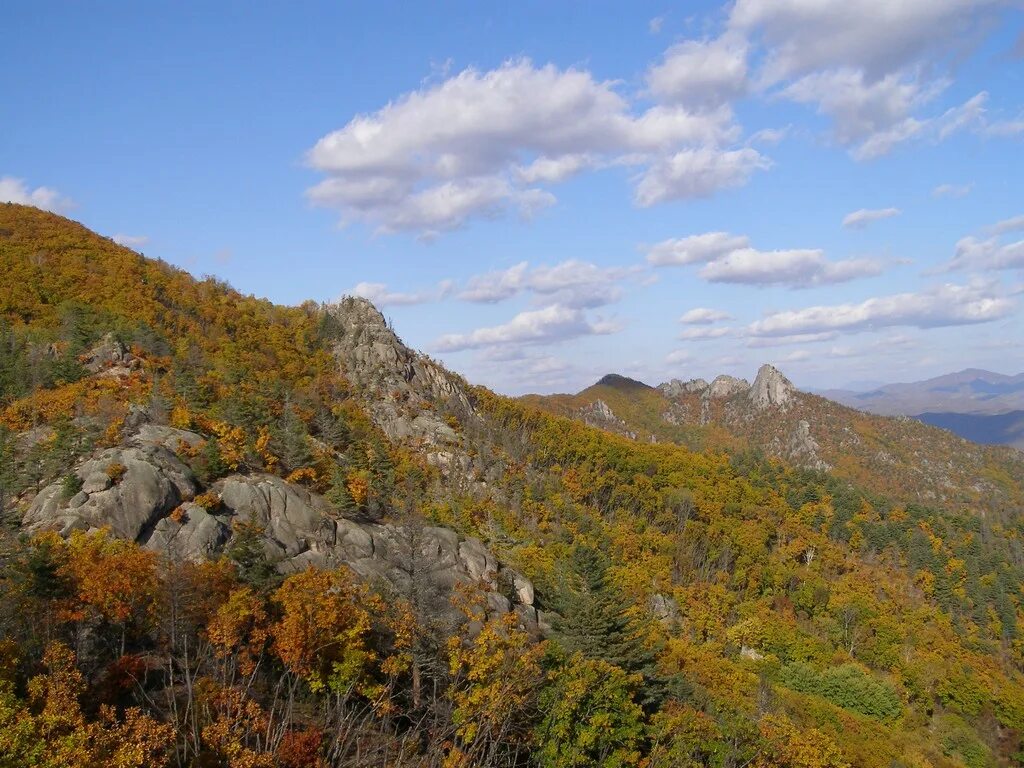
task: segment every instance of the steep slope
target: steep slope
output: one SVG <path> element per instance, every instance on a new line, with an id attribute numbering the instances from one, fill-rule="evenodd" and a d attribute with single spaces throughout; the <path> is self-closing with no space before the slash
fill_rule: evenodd
<path id="1" fill-rule="evenodd" d="M 893 497 L 960 507 L 978 507 L 991 510 L 1018 508 L 1024 495 L 1024 456 L 1012 450 L 978 445 L 909 418 L 888 418 L 867 414 L 795 388 L 790 381 L 770 365 L 761 368 L 752 384 L 723 375 L 709 384 L 704 380 L 670 381 L 653 390 L 612 391 L 599 385 L 572 396 L 528 397 L 527 401 L 553 412 L 582 419 L 615 432 L 645 440 L 668 440 L 694 447 L 721 449 L 755 448 L 800 466 L 826 471 Z M 601 422 L 586 416 L 599 402 L 609 405 Z"/>
<path id="2" fill-rule="evenodd" d="M 995 515 L 905 502 L 841 481 L 842 463 L 823 473 L 799 468 L 832 462 L 839 445 L 819 430 L 846 427 L 875 453 L 892 419 L 850 424 L 847 410 L 796 391 L 775 369 L 762 369 L 752 384 L 727 377 L 653 387 L 610 375 L 583 396 L 515 401 L 471 385 L 403 344 L 372 305 L 352 298 L 331 306 L 276 307 L 137 255 L 65 219 L 19 206 L 0 207 L 0 310 L 0 507 L 5 513 L 0 545 L 0 740 L 14 764 L 68 764 L 66 748 L 76 747 L 78 764 L 158 765 L 157 751 L 185 765 L 455 766 L 534 765 L 570 750 L 592 766 L 614 753 L 622 766 L 695 764 L 822 765 L 1010 765 L 1024 735 L 1022 511 L 1006 502 Z M 914 443 L 908 441 L 882 471 L 911 470 Z M 771 460 L 740 449 L 757 442 L 788 461 Z M 895 484 L 855 465 L 876 488 Z"/>

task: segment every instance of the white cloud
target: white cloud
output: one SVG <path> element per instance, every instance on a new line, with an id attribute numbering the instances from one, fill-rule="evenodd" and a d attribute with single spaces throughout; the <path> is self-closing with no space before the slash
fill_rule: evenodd
<path id="1" fill-rule="evenodd" d="M 664 201 L 706 198 L 723 189 L 745 185 L 755 171 L 768 169 L 771 164 L 767 158 L 752 148 L 724 151 L 711 147 L 683 150 L 654 162 L 641 177 L 634 194 L 635 202 L 642 207 L 648 207 Z"/>
<path id="2" fill-rule="evenodd" d="M 747 45 L 741 36 L 727 34 L 713 40 L 686 40 L 671 47 L 665 52 L 662 61 L 648 69 L 646 79 L 651 94 L 665 103 L 677 103 L 699 108 L 718 106 L 730 102 L 745 92 L 747 76 Z"/>
<path id="3" fill-rule="evenodd" d="M 46 187 L 29 188 L 22 179 L 4 175 L 0 180 L 0 202 L 14 203 L 32 206 L 53 212 L 59 213 L 74 207 L 73 201 L 63 196 L 54 189 Z"/>
<path id="4" fill-rule="evenodd" d="M 570 154 L 559 157 L 551 158 L 544 156 L 538 158 L 526 167 L 516 169 L 516 173 L 519 179 L 525 183 L 530 184 L 541 182 L 553 183 L 565 180 L 594 165 L 594 159 L 585 154 Z"/>
<path id="5" fill-rule="evenodd" d="M 737 0 L 730 13 L 729 27 L 760 38 L 769 49 L 764 66 L 763 78 L 770 83 L 813 71 L 846 66 L 860 68 L 873 80 L 912 63 L 931 51 L 946 53 L 960 41 L 970 39 L 969 30 L 982 21 L 985 10 L 1000 6 L 1000 0 L 821 0 Z"/>
<path id="6" fill-rule="evenodd" d="M 308 163 L 327 177 L 308 192 L 312 202 L 339 209 L 344 219 L 370 222 L 385 232 L 408 231 L 431 235 L 463 226 L 471 218 L 517 211 L 528 215 L 555 201 L 549 192 L 535 184 L 556 183 L 585 168 L 615 163 L 641 167 L 636 198 L 642 205 L 680 197 L 707 196 L 718 189 L 742 183 L 753 169 L 766 163 L 754 150 L 723 151 L 722 146 L 738 139 L 739 131 L 728 106 L 696 112 L 662 103 L 635 114 L 629 101 L 616 91 L 616 83 L 596 81 L 587 70 L 536 67 L 526 59 L 508 62 L 487 73 L 472 69 L 405 95 L 372 114 L 357 116 L 342 128 L 321 138 L 308 154 Z M 699 162 L 687 164 L 678 153 L 687 148 L 700 151 Z M 680 177 L 688 169 L 701 178 L 688 185 Z"/>
<path id="7" fill-rule="evenodd" d="M 954 184 L 946 183 L 936 186 L 932 191 L 932 196 L 936 198 L 959 198 L 964 197 L 970 193 L 974 186 L 973 182 L 964 184 Z"/>
<path id="8" fill-rule="evenodd" d="M 820 249 L 800 249 L 761 251 L 751 248 L 744 248 L 733 252 L 708 264 L 699 271 L 700 276 L 710 282 L 768 285 L 788 285 L 794 287 L 808 287 L 818 285 L 844 282 L 858 278 L 879 274 L 882 270 L 881 264 L 871 259 L 848 259 L 829 263 Z"/>
<path id="9" fill-rule="evenodd" d="M 687 362 L 691 360 L 692 356 L 690 352 L 686 350 L 674 350 L 664 357 L 667 364 L 675 364 Z"/>
<path id="10" fill-rule="evenodd" d="M 612 333 L 619 329 L 615 324 L 604 321 L 592 321 L 579 309 L 556 305 L 525 311 L 518 314 L 507 323 L 498 326 L 481 328 L 465 334 L 446 334 L 436 341 L 435 348 L 439 351 L 448 352 L 510 344 L 547 344 L 583 336 Z"/>
<path id="11" fill-rule="evenodd" d="M 985 126 L 984 131 L 987 135 L 1005 138 L 1012 138 L 1024 133 L 1024 118 L 1021 119 L 993 121 Z"/>
<path id="12" fill-rule="evenodd" d="M 361 282 L 347 293 L 369 300 L 378 307 L 391 306 L 405 306 L 421 304 L 440 300 L 450 294 L 453 284 L 451 280 L 443 280 L 433 289 L 414 292 L 398 292 L 389 290 L 385 283 Z"/>
<path id="13" fill-rule="evenodd" d="M 686 329 L 679 334 L 678 338 L 682 340 L 695 341 L 704 341 L 722 338 L 733 334 L 733 329 L 729 327 L 694 327 Z"/>
<path id="14" fill-rule="evenodd" d="M 998 235 L 1024 230 L 1024 215 L 1019 215 L 998 222 L 987 229 L 987 231 L 993 234 Z"/>
<path id="15" fill-rule="evenodd" d="M 717 231 L 687 237 L 664 240 L 650 247 L 647 253 L 647 261 L 651 264 L 659 266 L 684 265 L 711 261 L 750 244 L 746 236 L 735 236 L 725 232 Z"/>
<path id="16" fill-rule="evenodd" d="M 467 282 L 467 287 L 458 294 L 458 298 L 475 303 L 496 303 L 517 295 L 525 287 L 528 263 L 523 261 L 505 270 L 492 272 L 472 277 Z"/>
<path id="17" fill-rule="evenodd" d="M 114 242 L 125 247 L 136 249 L 146 245 L 149 241 L 149 237 L 140 235 L 115 234 L 110 237 Z"/>
<path id="18" fill-rule="evenodd" d="M 469 279 L 465 288 L 457 295 L 460 299 L 477 303 L 497 303 L 527 291 L 532 292 L 539 304 L 556 304 L 576 308 L 591 308 L 613 303 L 621 297 L 620 282 L 640 272 L 638 267 L 600 267 L 592 263 L 575 260 L 569 260 L 552 266 L 542 265 L 530 270 L 527 262 L 521 262 L 507 269 L 475 276 Z"/>
<path id="19" fill-rule="evenodd" d="M 705 325 L 732 319 L 732 316 L 728 313 L 723 311 L 710 308 L 695 308 L 688 311 L 681 316 L 679 320 L 680 323 L 694 325 Z"/>
<path id="20" fill-rule="evenodd" d="M 946 270 L 972 269 L 987 270 L 1024 269 L 1024 240 L 1005 243 L 1001 242 L 999 237 L 981 239 L 968 235 L 957 242 L 954 256 L 947 266 Z"/>
<path id="21" fill-rule="evenodd" d="M 883 265 L 872 259 L 849 259 L 832 262 L 828 260 L 820 249 L 797 249 L 762 251 L 750 246 L 749 238 L 724 232 L 710 232 L 704 234 L 662 241 L 649 248 L 647 255 L 648 262 L 658 266 L 670 266 L 704 263 L 698 275 L 709 282 L 761 285 L 786 285 L 796 288 L 843 282 L 880 273 Z"/>
<path id="22" fill-rule="evenodd" d="M 897 216 L 901 213 L 900 209 L 893 207 L 879 209 L 859 209 L 848 214 L 842 219 L 842 226 L 846 228 L 864 228 L 869 224 L 873 222 Z"/>
<path id="23" fill-rule="evenodd" d="M 830 332 L 808 333 L 768 337 L 753 337 L 748 340 L 746 346 L 750 348 L 764 348 L 799 344 L 818 343 L 836 339 L 839 334 L 835 331 Z"/>
<path id="24" fill-rule="evenodd" d="M 926 328 L 982 323 L 1006 317 L 1014 308 L 1013 302 L 1001 296 L 992 283 L 972 283 L 967 285 L 945 284 L 921 292 L 900 294 L 869 299 L 861 303 L 810 307 L 804 309 L 776 312 L 750 325 L 748 331 L 753 337 L 791 336 L 795 334 L 815 334 L 833 331 L 859 332 L 899 326 Z"/>
<path id="25" fill-rule="evenodd" d="M 658 16 L 649 20 L 648 25 L 648 29 L 651 34 L 658 34 L 662 31 L 663 25 L 665 20 L 663 16 Z"/>

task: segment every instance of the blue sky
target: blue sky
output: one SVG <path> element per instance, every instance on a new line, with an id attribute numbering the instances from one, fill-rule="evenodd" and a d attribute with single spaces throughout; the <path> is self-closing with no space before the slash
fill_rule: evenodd
<path id="1" fill-rule="evenodd" d="M 23 3 L 5 9 L 5 44 L 0 53 L 0 197 L 56 210 L 146 253 L 278 302 L 328 301 L 355 291 L 376 300 L 405 340 L 478 382 L 509 393 L 577 390 L 611 370 L 650 381 L 730 373 L 750 377 L 761 362 L 772 361 L 803 387 L 913 379 L 975 365 L 1012 373 L 1024 369 L 1024 20 L 1019 3 L 940 0 L 738 0 L 734 3 L 434 3 L 415 6 L 381 3 Z"/>

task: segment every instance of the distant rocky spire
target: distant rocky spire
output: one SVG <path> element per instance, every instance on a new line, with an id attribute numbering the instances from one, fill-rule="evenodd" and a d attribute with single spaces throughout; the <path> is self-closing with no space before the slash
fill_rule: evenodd
<path id="1" fill-rule="evenodd" d="M 771 364 L 764 364 L 759 369 L 753 384 L 749 391 L 749 396 L 754 407 L 760 411 L 772 407 L 786 408 L 791 401 L 795 388 L 789 380 Z"/>

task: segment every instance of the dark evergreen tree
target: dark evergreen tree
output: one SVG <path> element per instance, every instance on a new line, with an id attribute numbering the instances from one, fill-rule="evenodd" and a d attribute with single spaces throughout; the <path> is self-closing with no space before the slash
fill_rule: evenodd
<path id="1" fill-rule="evenodd" d="M 602 552 L 590 546 L 577 546 L 572 553 L 565 582 L 567 587 L 559 597 L 556 607 L 561 618 L 556 623 L 556 639 L 568 654 L 579 653 L 588 658 L 601 660 L 615 665 L 630 673 L 639 673 L 643 679 L 642 690 L 637 692 L 636 701 L 647 709 L 652 709 L 678 688 L 680 681 L 663 677 L 657 669 L 658 648 L 650 646 L 646 640 L 643 621 L 632 617 L 631 610 L 635 605 L 608 580 L 609 558 Z"/>
<path id="2" fill-rule="evenodd" d="M 279 457 L 287 470 L 293 470 L 310 465 L 312 458 L 308 441 L 308 431 L 306 425 L 300 417 L 290 400 L 285 400 L 281 415 L 276 424 L 271 430 L 271 449 L 275 455 Z"/>

